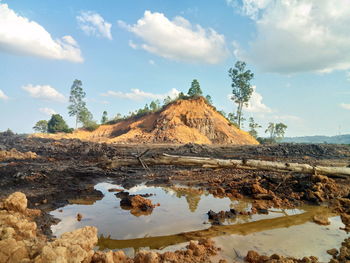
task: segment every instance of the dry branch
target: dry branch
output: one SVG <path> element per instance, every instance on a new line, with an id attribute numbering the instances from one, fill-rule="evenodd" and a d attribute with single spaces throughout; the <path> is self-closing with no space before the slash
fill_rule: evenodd
<path id="1" fill-rule="evenodd" d="M 143 162 L 149 165 L 165 165 L 188 166 L 194 166 L 208 168 L 229 168 L 252 169 L 295 172 L 307 174 L 341 175 L 345 175 L 350 176 L 350 168 L 346 167 L 313 166 L 308 164 L 293 163 L 283 162 L 267 161 L 248 159 L 241 160 L 231 159 L 220 159 L 204 157 L 183 156 L 163 154 L 164 155 L 152 158 L 143 158 Z M 117 159 L 109 161 L 106 165 L 106 168 L 114 168 L 129 165 L 136 165 L 140 162 L 136 159 Z"/>

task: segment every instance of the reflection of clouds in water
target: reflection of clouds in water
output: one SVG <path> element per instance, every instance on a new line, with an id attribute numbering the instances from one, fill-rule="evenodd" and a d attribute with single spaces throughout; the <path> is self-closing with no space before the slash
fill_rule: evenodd
<path id="1" fill-rule="evenodd" d="M 80 222 L 77 221 L 76 217 L 70 216 L 65 216 L 63 220 L 56 225 L 53 225 L 51 228 L 52 232 L 58 237 L 64 233 L 68 231 L 72 231 L 81 227 L 84 227 L 82 226 L 81 226 Z"/>
<path id="2" fill-rule="evenodd" d="M 118 187 L 118 185 L 115 185 L 110 183 L 100 183 L 96 184 L 94 188 L 97 190 L 104 192 L 106 192 L 109 190 L 107 189 L 114 188 Z"/>
<path id="3" fill-rule="evenodd" d="M 127 190 L 128 192 L 133 193 L 147 189 L 150 190 L 152 190 L 152 188 L 148 186 L 144 185 L 146 184 L 140 184 L 142 185 L 138 185 L 131 188 Z"/>

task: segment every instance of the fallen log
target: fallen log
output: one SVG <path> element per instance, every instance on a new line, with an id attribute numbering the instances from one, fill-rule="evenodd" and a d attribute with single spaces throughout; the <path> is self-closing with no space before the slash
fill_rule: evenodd
<path id="1" fill-rule="evenodd" d="M 338 175 L 343 175 L 350 176 L 350 168 L 346 167 L 313 166 L 308 164 L 293 163 L 283 162 L 267 161 L 248 159 L 239 160 L 235 159 L 220 159 L 204 157 L 183 156 L 164 154 L 163 155 L 151 158 L 143 158 L 142 161 L 148 165 L 167 165 L 190 166 L 194 166 L 206 168 L 229 168 L 252 169 L 295 172 L 300 173 L 309 174 Z M 115 159 L 108 162 L 103 166 L 107 168 L 115 168 L 123 166 L 139 164 L 139 160 L 134 158 L 132 159 Z"/>

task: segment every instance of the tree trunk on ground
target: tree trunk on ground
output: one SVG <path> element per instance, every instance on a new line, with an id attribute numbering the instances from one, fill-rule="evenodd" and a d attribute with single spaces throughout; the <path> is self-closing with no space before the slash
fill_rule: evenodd
<path id="1" fill-rule="evenodd" d="M 309 174 L 340 175 L 350 176 L 350 168 L 344 167 L 313 166 L 308 164 L 292 163 L 267 161 L 248 159 L 244 160 L 228 159 L 220 159 L 203 157 L 181 156 L 164 154 L 160 156 L 152 158 L 143 158 L 142 162 L 148 165 L 164 165 L 187 166 L 195 166 L 207 168 L 229 168 L 250 169 L 254 169 L 278 171 L 298 172 L 299 173 Z M 104 165 L 105 168 L 113 168 L 130 165 L 137 165 L 141 163 L 138 158 L 131 158 L 127 159 L 116 159 L 108 161 Z"/>

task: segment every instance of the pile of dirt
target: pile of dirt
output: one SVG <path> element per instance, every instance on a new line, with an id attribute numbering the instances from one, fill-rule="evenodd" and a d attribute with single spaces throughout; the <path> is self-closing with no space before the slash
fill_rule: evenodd
<path id="1" fill-rule="evenodd" d="M 81 130 L 76 131 L 72 134 L 60 135 L 46 135 L 53 138 L 77 138 L 82 140 L 124 143 L 187 143 L 210 144 L 236 144 L 240 145 L 253 144 L 259 144 L 250 134 L 239 129 L 233 125 L 224 117 L 216 111 L 214 107 L 208 104 L 204 98 L 200 97 L 193 99 L 176 101 L 158 112 L 148 114 L 138 118 L 131 118 L 117 123 L 113 125 L 103 125 L 92 132 Z"/>

